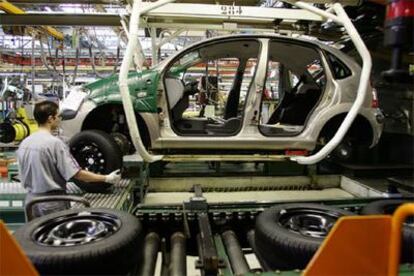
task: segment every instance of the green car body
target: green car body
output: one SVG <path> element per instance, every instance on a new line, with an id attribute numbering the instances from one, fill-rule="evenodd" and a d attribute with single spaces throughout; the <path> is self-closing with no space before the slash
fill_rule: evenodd
<path id="1" fill-rule="evenodd" d="M 140 112 L 147 112 L 154 113 L 157 111 L 156 106 L 156 98 L 157 84 L 160 77 L 157 71 L 146 70 L 140 73 L 137 72 L 129 73 L 128 78 L 128 84 L 132 102 L 136 111 Z M 85 86 L 86 89 L 90 91 L 89 94 L 88 99 L 99 105 L 109 103 L 122 104 L 122 100 L 119 92 L 118 79 L 118 75 L 114 75 L 114 76 L 94 82 Z"/>

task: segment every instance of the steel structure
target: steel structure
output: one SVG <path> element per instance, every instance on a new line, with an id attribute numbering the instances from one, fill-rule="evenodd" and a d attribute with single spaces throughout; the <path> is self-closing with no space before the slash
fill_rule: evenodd
<path id="1" fill-rule="evenodd" d="M 322 10 L 307 3 L 300 1 L 291 1 L 294 5 L 306 11 L 307 21 L 311 16 L 316 20 L 331 20 L 344 27 L 362 58 L 363 62 L 360 82 L 356 99 L 349 112 L 333 137 L 322 149 L 315 154 L 308 156 L 296 156 L 289 158 L 301 164 L 313 164 L 319 162 L 338 146 L 352 124 L 362 106 L 367 90 L 372 64 L 371 57 L 366 47 L 354 26 L 344 10 L 341 4 L 337 3 L 333 4 L 328 10 Z M 141 0 L 135 0 L 132 8 L 129 29 L 129 40 L 122 64 L 119 76 L 119 88 L 132 141 L 139 155 L 147 162 L 154 162 L 163 159 L 163 155 L 153 155 L 148 152 L 144 146 L 138 130 L 138 126 L 130 97 L 129 88 L 127 82 L 127 77 L 129 69 L 132 63 L 133 52 L 137 47 L 141 49 L 138 38 L 138 28 L 140 25 L 140 18 L 148 17 L 151 12 L 160 11 L 168 5 L 171 7 L 170 12 L 164 11 L 173 17 L 181 18 L 174 13 L 173 4 L 168 4 L 170 2 L 161 0 L 156 3 L 160 6 L 143 7 Z M 243 13 L 241 7 L 237 10 L 226 11 L 221 16 L 215 15 L 221 19 L 228 18 L 232 18 L 234 13 Z M 293 19 L 293 14 L 280 14 L 281 19 Z M 295 15 L 300 19 L 303 19 L 303 11 L 293 9 L 294 12 L 301 11 Z M 204 18 L 215 19 L 211 13 L 210 16 Z M 249 16 L 246 21 L 253 19 Z M 210 12 L 206 10 L 207 15 Z"/>
<path id="2" fill-rule="evenodd" d="M 10 3 L 5 0 L 2 0 L 2 2 L 0 2 L 0 9 L 9 14 L 18 15 L 25 15 L 25 11 L 14 5 Z M 63 34 L 57 30 L 49 26 L 42 26 L 41 25 L 40 30 L 50 35 L 59 40 L 63 40 Z"/>

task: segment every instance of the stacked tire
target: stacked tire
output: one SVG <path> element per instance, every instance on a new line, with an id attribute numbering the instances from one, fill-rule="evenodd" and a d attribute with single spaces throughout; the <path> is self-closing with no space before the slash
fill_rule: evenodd
<path id="1" fill-rule="evenodd" d="M 256 219 L 255 232 L 255 246 L 257 256 L 264 261 L 268 269 L 273 270 L 283 270 L 304 269 L 313 256 L 336 221 L 340 217 L 348 215 L 354 215 L 353 213 L 334 207 L 317 204 L 283 204 L 268 209 L 262 212 Z"/>
<path id="2" fill-rule="evenodd" d="M 140 247 L 142 249 L 143 231 L 139 219 L 128 213 L 116 210 L 100 208 L 88 208 L 86 209 L 77 209 L 58 212 L 32 220 L 16 231 L 14 235 L 23 250 L 41 275 L 118 275 L 127 274 L 133 267 L 138 265 L 141 257 Z"/>

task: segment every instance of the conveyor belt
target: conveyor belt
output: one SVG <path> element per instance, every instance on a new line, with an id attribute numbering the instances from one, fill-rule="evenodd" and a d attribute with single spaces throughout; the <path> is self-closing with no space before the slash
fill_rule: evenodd
<path id="1" fill-rule="evenodd" d="M 23 187 L 20 182 L 1 182 L 0 185 L 0 194 L 3 195 L 13 194 L 16 195 L 21 194 L 25 195 L 26 191 Z M 83 193 L 81 189 L 77 187 L 74 183 L 69 182 L 67 185 L 68 193 L 73 194 L 81 194 Z"/>
<path id="2" fill-rule="evenodd" d="M 81 196 L 88 200 L 92 207 L 119 209 L 127 210 L 132 201 L 131 192 L 133 183 L 128 179 L 122 179 L 119 184 L 115 185 L 113 189 L 107 193 L 85 193 L 73 183 L 69 182 L 67 186 L 68 194 L 77 195 Z M 19 182 L 4 182 L 0 184 L 0 207 L 23 207 L 23 201 L 25 197 L 26 191 Z M 74 204 L 77 207 L 81 204 Z"/>
<path id="3" fill-rule="evenodd" d="M 114 186 L 113 190 L 108 193 L 84 193 L 83 198 L 87 199 L 90 203 L 92 207 L 119 209 L 126 210 L 130 204 L 132 200 L 130 192 L 132 188 L 132 182 L 128 179 L 123 179 L 118 184 Z M 82 192 L 78 187 L 72 184 L 78 190 Z M 73 191 L 76 192 L 76 190 Z"/>

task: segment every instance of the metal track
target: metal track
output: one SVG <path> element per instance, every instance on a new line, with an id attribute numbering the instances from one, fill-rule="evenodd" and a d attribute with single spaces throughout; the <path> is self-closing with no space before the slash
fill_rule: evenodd
<path id="1" fill-rule="evenodd" d="M 125 209 L 125 207 L 129 205 L 127 201 L 132 201 L 130 194 L 132 188 L 133 182 L 130 181 L 130 179 L 123 179 L 120 183 L 114 186 L 113 190 L 107 193 L 85 193 L 78 187 L 73 183 L 69 182 L 67 185 L 68 194 L 73 195 L 77 195 L 81 196 L 90 202 L 91 206 L 97 208 Z M 0 195 L 4 201 L 9 198 L 11 200 L 16 200 L 18 199 L 23 200 L 26 193 L 26 191 L 19 182 L 5 182 L 0 184 Z M 82 204 L 75 204 L 74 207 L 82 207 Z"/>
<path id="2" fill-rule="evenodd" d="M 283 185 L 279 186 L 258 186 L 236 187 L 217 187 L 203 188 L 204 192 L 237 192 L 258 191 L 300 191 L 311 190 L 313 189 L 311 185 Z"/>
<path id="3" fill-rule="evenodd" d="M 132 182 L 128 179 L 122 179 L 120 183 L 114 186 L 113 190 L 109 193 L 84 193 L 82 196 L 90 202 L 92 208 L 100 208 L 123 209 L 124 204 L 130 199 L 130 195 L 131 187 Z M 67 189 L 71 194 L 74 193 L 82 192 L 78 187 L 71 183 L 71 187 Z"/>

